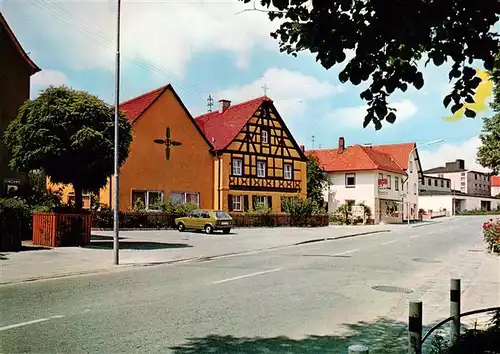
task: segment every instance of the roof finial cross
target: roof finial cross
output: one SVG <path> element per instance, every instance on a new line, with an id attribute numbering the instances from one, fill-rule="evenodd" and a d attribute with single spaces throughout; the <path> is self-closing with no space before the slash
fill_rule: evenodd
<path id="1" fill-rule="evenodd" d="M 269 88 L 266 84 L 265 82 L 264 85 L 261 87 L 264 91 L 264 96 L 268 97 L 267 96 L 267 92 Z"/>

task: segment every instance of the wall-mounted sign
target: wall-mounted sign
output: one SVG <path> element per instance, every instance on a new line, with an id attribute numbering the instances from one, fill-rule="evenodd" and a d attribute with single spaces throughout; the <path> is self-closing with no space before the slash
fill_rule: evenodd
<path id="1" fill-rule="evenodd" d="M 4 179 L 4 187 L 5 195 L 12 195 L 16 193 L 18 191 L 21 184 L 21 180 L 16 178 L 8 178 Z"/>

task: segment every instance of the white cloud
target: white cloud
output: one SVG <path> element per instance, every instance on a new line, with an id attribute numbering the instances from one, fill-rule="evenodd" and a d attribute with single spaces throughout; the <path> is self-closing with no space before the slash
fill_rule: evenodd
<path id="1" fill-rule="evenodd" d="M 299 115 L 305 111 L 308 101 L 324 98 L 341 91 L 341 87 L 334 85 L 327 81 L 321 81 L 312 76 L 308 76 L 298 72 L 285 69 L 274 68 L 270 68 L 258 79 L 246 85 L 231 87 L 216 93 L 216 97 L 220 98 L 229 99 L 235 103 L 248 100 L 256 97 L 263 96 L 264 92 L 263 86 L 266 85 L 268 89 L 267 95 L 274 100 L 277 108 L 282 116 L 286 117 Z"/>
<path id="2" fill-rule="evenodd" d="M 31 77 L 31 84 L 39 86 L 51 86 L 49 85 L 58 86 L 67 85 L 68 81 L 67 76 L 63 73 L 59 71 L 51 70 L 42 70 Z"/>
<path id="3" fill-rule="evenodd" d="M 248 58 L 255 47 L 276 50 L 278 43 L 268 35 L 278 25 L 269 21 L 266 13 L 258 11 L 247 11 L 237 14 L 241 10 L 252 6 L 237 0 L 227 0 L 222 2 L 190 1 L 178 1 L 122 0 L 122 35 L 121 43 L 123 55 L 133 59 L 152 71 L 167 72 L 177 76 L 183 76 L 187 64 L 194 56 L 203 52 L 227 51 L 234 54 L 236 66 L 244 68 L 248 65 Z M 112 70 L 115 58 L 116 12 L 115 1 L 103 1 L 84 0 L 76 2 L 10 2 L 9 9 L 13 12 L 23 9 L 31 13 L 33 33 L 39 33 L 40 38 L 49 41 L 57 56 L 73 69 L 86 69 L 101 68 Z"/>
<path id="4" fill-rule="evenodd" d="M 460 144 L 453 144 L 445 143 L 432 150 L 430 145 L 428 149 L 419 149 L 419 153 L 422 163 L 423 170 L 446 165 L 444 163 L 454 161 L 457 159 L 463 159 L 465 162 L 465 168 L 480 171 L 484 171 L 489 172 L 489 170 L 483 167 L 476 162 L 477 151 L 479 146 L 482 146 L 479 137 L 474 137 Z"/>
<path id="5" fill-rule="evenodd" d="M 343 125 L 358 128 L 362 126 L 367 110 L 368 106 L 362 104 L 361 106 L 345 107 L 334 110 L 328 117 L 329 121 L 342 124 Z M 389 106 L 396 109 L 395 113 L 397 117 L 396 122 L 401 122 L 413 117 L 417 113 L 418 109 L 413 102 L 407 99 L 401 100 L 393 103 L 389 103 Z"/>

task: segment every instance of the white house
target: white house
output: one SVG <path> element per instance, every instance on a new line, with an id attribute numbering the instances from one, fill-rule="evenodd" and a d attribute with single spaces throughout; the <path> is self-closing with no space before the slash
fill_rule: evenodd
<path id="1" fill-rule="evenodd" d="M 409 218 L 413 220 L 418 218 L 418 189 L 419 177 L 422 171 L 418 157 L 418 152 L 414 143 L 371 146 L 365 146 L 357 145 L 346 147 L 344 138 L 340 136 L 337 149 L 324 149 L 307 151 L 308 155 L 314 155 L 318 160 L 320 165 L 330 176 L 332 184 L 329 189 L 324 191 L 324 197 L 328 204 L 328 212 L 334 212 L 341 205 L 345 203 L 352 205 L 362 203 L 370 207 L 372 213 L 371 217 L 375 223 L 384 222 L 401 222 Z M 408 216 L 408 204 L 411 208 Z"/>

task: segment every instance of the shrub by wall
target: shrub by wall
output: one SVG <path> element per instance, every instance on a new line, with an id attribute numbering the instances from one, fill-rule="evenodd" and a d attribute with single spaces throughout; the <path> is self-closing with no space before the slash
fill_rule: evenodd
<path id="1" fill-rule="evenodd" d="M 329 226 L 328 214 L 316 215 L 312 215 L 298 220 L 286 214 L 256 213 L 230 213 L 233 219 L 236 227 L 278 227 L 289 226 L 312 227 Z M 176 229 L 175 218 L 185 216 L 185 214 L 176 214 L 156 212 L 122 212 L 119 216 L 120 229 Z M 96 229 L 113 229 L 113 212 L 109 211 L 96 211 L 92 213 L 92 227 Z"/>

